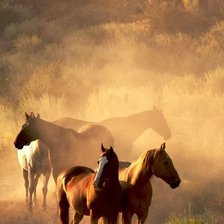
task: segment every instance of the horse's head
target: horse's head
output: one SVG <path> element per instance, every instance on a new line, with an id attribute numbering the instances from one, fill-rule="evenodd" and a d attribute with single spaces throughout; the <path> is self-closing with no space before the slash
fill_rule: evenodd
<path id="1" fill-rule="evenodd" d="M 94 180 L 94 187 L 96 191 L 101 191 L 106 186 L 108 182 L 114 178 L 117 178 L 118 181 L 118 169 L 119 163 L 118 158 L 112 147 L 111 147 L 108 149 L 101 145 L 101 149 L 102 153 L 100 158 L 98 161 L 98 166 Z"/>
<path id="2" fill-rule="evenodd" d="M 22 149 L 24 145 L 29 145 L 30 143 L 38 138 L 38 135 L 35 128 L 37 119 L 41 118 L 40 117 L 38 113 L 36 118 L 34 114 L 33 115 L 33 111 L 29 116 L 27 113 L 25 113 L 26 119 L 25 123 L 22 126 L 22 128 L 19 133 L 18 133 L 14 142 L 15 147 L 18 149 Z"/>
<path id="3" fill-rule="evenodd" d="M 162 179 L 167 183 L 169 184 L 171 188 L 175 188 L 178 187 L 181 181 L 181 180 L 175 168 L 171 159 L 165 150 L 165 143 L 163 143 L 160 148 L 155 151 L 152 168 L 153 170 L 154 175 L 161 178 Z"/>
<path id="4" fill-rule="evenodd" d="M 171 132 L 168 124 L 161 110 L 160 110 L 155 107 L 154 107 L 151 112 L 153 114 L 151 114 L 154 120 L 154 122 L 152 126 L 152 129 L 158 133 L 160 135 L 164 137 L 164 140 L 168 140 L 171 136 Z"/>

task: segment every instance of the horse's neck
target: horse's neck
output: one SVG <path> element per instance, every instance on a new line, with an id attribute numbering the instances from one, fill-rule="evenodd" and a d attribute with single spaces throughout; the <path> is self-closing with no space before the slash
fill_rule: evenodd
<path id="1" fill-rule="evenodd" d="M 119 169 L 119 163 L 118 158 L 115 159 L 117 160 L 112 162 L 115 162 L 111 164 L 111 169 L 112 173 L 111 171 L 108 175 L 109 179 L 109 184 L 107 185 L 111 187 L 109 188 L 113 188 L 113 186 L 120 185 L 119 182 L 119 172 L 118 167 Z M 114 156 L 115 158 L 115 155 Z"/>
<path id="2" fill-rule="evenodd" d="M 127 125 L 134 127 L 134 128 L 131 129 L 133 138 L 136 138 L 146 130 L 153 127 L 153 123 L 155 120 L 154 115 L 152 111 L 145 111 L 140 113 L 128 116 L 125 121 Z"/>
<path id="3" fill-rule="evenodd" d="M 63 138 L 68 131 L 67 129 L 60 127 L 51 123 L 52 122 L 45 121 L 40 119 L 37 124 L 37 128 L 39 136 L 39 139 L 47 146 L 49 150 L 53 149 L 56 145 L 60 146 Z"/>
<path id="4" fill-rule="evenodd" d="M 119 176 L 118 169 L 117 167 L 116 172 L 112 172 L 114 173 L 112 174 L 110 179 L 108 180 L 110 180 L 110 184 L 111 186 L 115 186 L 115 185 L 119 184 Z"/>
<path id="5" fill-rule="evenodd" d="M 116 192 L 116 191 L 120 186 L 118 171 L 117 172 L 113 172 L 109 177 L 109 180 L 107 184 L 107 187 L 105 187 L 105 193 L 107 194 L 109 193 L 110 195 L 112 191 L 115 192 Z"/>
<path id="6" fill-rule="evenodd" d="M 149 150 L 140 156 L 139 159 L 134 162 L 128 167 L 126 171 L 127 175 L 126 177 L 127 179 L 126 181 L 132 185 L 138 187 L 138 186 L 142 186 L 147 183 L 153 174 L 152 167 L 153 159 L 155 150 Z"/>

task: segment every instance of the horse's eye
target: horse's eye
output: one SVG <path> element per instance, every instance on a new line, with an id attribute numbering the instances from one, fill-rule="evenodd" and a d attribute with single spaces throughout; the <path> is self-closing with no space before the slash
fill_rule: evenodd
<path id="1" fill-rule="evenodd" d="M 168 161 L 164 161 L 164 165 L 168 166 L 166 165 L 168 165 Z"/>

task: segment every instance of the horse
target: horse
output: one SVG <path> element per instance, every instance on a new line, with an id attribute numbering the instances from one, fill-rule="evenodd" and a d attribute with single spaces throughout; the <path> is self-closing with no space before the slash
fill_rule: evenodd
<path id="1" fill-rule="evenodd" d="M 122 154 L 119 154 L 119 157 L 122 159 L 126 158 L 127 154 L 132 148 L 134 143 L 139 136 L 145 131 L 150 128 L 157 132 L 161 136 L 163 136 L 165 141 L 171 137 L 171 132 L 167 122 L 164 116 L 160 110 L 153 108 L 152 110 L 148 110 L 125 117 L 116 117 L 107 119 L 100 122 L 100 124 L 104 126 L 110 130 L 115 140 L 115 144 L 116 148 L 122 150 Z"/>
<path id="2" fill-rule="evenodd" d="M 78 132 L 74 130 L 61 127 L 40 118 L 32 113 L 29 115 L 25 112 L 26 120 L 20 131 L 17 135 L 14 144 L 17 149 L 22 149 L 24 145 L 29 145 L 33 141 L 38 139 L 42 141 L 47 147 L 50 162 L 52 169 L 52 173 L 55 183 L 59 173 L 64 169 L 74 166 L 74 164 L 80 161 L 87 166 L 94 167 L 95 165 L 93 161 L 95 161 L 97 149 L 98 149 L 101 142 L 105 145 L 113 145 L 113 138 L 110 132 L 106 128 L 101 125 L 89 124 L 84 127 Z M 84 156 L 88 154 L 88 158 Z"/>
<path id="3" fill-rule="evenodd" d="M 38 182 L 38 180 L 41 174 L 44 176 L 42 191 L 43 195 L 43 201 L 42 206 L 44 211 L 46 208 L 46 198 L 48 189 L 47 187 L 51 172 L 51 168 L 50 163 L 48 157 L 48 153 L 44 148 L 45 146 L 40 142 L 36 140 L 36 141 L 31 142 L 30 146 L 25 146 L 20 150 L 17 153 L 20 166 L 21 166 L 24 180 L 26 193 L 26 206 L 30 209 L 28 210 L 32 211 L 32 208 L 33 200 L 35 205 L 37 203 L 36 194 L 36 189 Z M 29 193 L 29 198 L 28 195 L 28 191 Z M 33 197 L 34 194 L 34 199 Z"/>
<path id="4" fill-rule="evenodd" d="M 98 167 L 96 172 L 88 167 L 78 166 L 73 167 L 61 172 L 57 179 L 57 183 L 56 188 L 60 219 L 62 224 L 68 224 L 69 220 L 69 207 L 72 207 L 75 211 L 73 222 L 75 224 L 80 223 L 84 216 L 90 216 L 90 220 L 92 224 L 98 223 L 99 218 L 103 217 L 104 224 L 105 223 L 113 224 L 117 223 L 117 218 L 121 201 L 121 188 L 118 177 L 118 169 L 119 163 L 118 158 L 112 147 L 107 150 L 102 144 L 101 147 L 102 153 L 98 162 Z"/>
<path id="5" fill-rule="evenodd" d="M 123 117 L 114 117 L 103 120 L 98 123 L 99 124 L 105 126 L 112 134 L 115 140 L 115 145 L 117 149 L 121 149 L 119 156 L 122 159 L 126 159 L 127 153 L 132 148 L 135 141 L 143 132 L 150 128 L 152 129 L 160 135 L 164 137 L 164 140 L 168 140 L 171 136 L 171 132 L 168 124 L 162 112 L 155 107 L 151 110 L 149 110 L 138 113 Z M 82 126 L 89 123 L 93 123 L 93 122 L 81 120 L 69 117 L 65 117 L 52 122 L 60 126 L 77 130 Z"/>
<path id="6" fill-rule="evenodd" d="M 151 202 L 152 196 L 152 187 L 150 182 L 150 178 L 154 175 L 160 178 L 166 182 L 173 189 L 179 186 L 181 180 L 175 168 L 171 159 L 165 150 L 166 146 L 164 142 L 159 149 L 148 150 L 140 155 L 140 157 L 125 168 L 119 170 L 119 179 L 121 184 L 122 190 L 122 203 L 121 207 L 122 215 L 122 223 L 126 224 L 130 224 L 133 216 L 135 214 L 137 215 L 138 223 L 141 224 L 145 223 L 148 213 Z"/>

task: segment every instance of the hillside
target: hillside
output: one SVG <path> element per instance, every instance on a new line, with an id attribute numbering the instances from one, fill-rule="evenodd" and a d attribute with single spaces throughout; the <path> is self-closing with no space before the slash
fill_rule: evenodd
<path id="1" fill-rule="evenodd" d="M 205 223 L 212 224 L 220 224 L 224 222 L 223 210 L 224 196 L 222 188 L 223 184 L 223 165 L 224 91 L 224 5 L 222 0 L 81 0 L 1 0 L 0 5 L 0 167 L 0 195 L 4 196 L 1 200 L 0 207 L 4 209 L 4 219 L 6 223 L 14 223 L 15 217 L 28 223 L 30 219 L 25 211 L 21 213 L 23 183 L 13 142 L 24 121 L 24 112 L 40 113 L 42 118 L 52 121 L 66 115 L 85 120 L 98 121 L 111 117 L 120 117 L 151 109 L 155 106 L 163 112 L 173 136 L 167 142 L 167 148 L 182 179 L 181 187 L 173 191 L 162 181 L 153 177 L 153 200 L 148 221 L 153 224 Z M 150 128 L 140 135 L 130 152 L 129 159 L 134 160 L 142 151 L 159 146 L 165 140 Z M 39 217 L 40 210 L 34 215 L 36 223 L 54 222 L 53 216 L 55 205 L 51 199 L 49 215 Z M 15 216 L 10 211 L 19 206 Z M 14 189 L 14 181 L 18 182 L 18 186 Z M 18 199 L 13 203 L 10 202 L 19 195 Z M 54 191 L 52 185 L 50 191 Z M 5 204 L 10 206 L 4 208 Z"/>
<path id="2" fill-rule="evenodd" d="M 74 1 L 70 0 L 64 1 L 2 1 L 0 11 L 0 40 L 1 61 L 0 65 L 1 79 L 0 101 L 9 104 L 18 103 L 20 96 L 30 92 L 30 87 L 37 98 L 46 93 L 57 97 L 63 94 L 67 97 L 74 97 L 66 90 L 60 88 L 58 82 L 65 83 L 72 75 L 74 82 L 82 82 L 83 78 L 81 78 L 77 71 L 80 67 L 85 66 L 81 73 L 91 73 L 90 78 L 96 88 L 100 83 L 118 79 L 115 73 L 106 76 L 101 74 L 102 69 L 113 64 L 115 68 L 122 60 L 124 65 L 117 66 L 121 69 L 125 66 L 158 73 L 171 73 L 176 76 L 182 73 L 192 73 L 202 75 L 223 65 L 223 11 L 210 15 L 216 9 L 220 9 L 221 0 L 217 2 L 210 11 L 205 11 L 198 6 L 192 9 L 188 3 L 185 8 L 163 1 L 154 1 L 154 4 L 150 4 L 146 1 L 108 1 L 96 0 Z M 37 76 L 45 82 L 43 88 L 35 85 L 35 80 Z M 144 83 L 147 76 L 139 73 L 140 85 Z M 134 78 L 137 74 L 130 74 Z M 83 88 L 90 88 L 84 84 Z M 19 85 L 18 90 L 13 87 Z M 131 51 L 131 58 L 128 52 Z"/>

